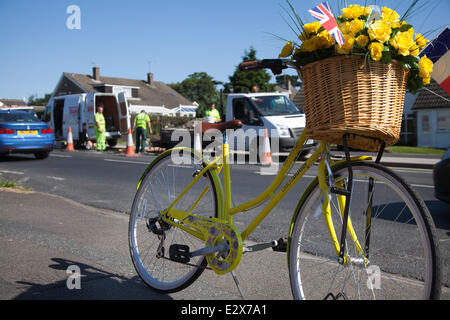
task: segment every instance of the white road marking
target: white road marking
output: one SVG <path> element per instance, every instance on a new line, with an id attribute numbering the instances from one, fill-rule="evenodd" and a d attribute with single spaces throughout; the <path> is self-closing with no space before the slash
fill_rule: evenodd
<path id="1" fill-rule="evenodd" d="M 104 161 L 115 162 L 125 163 L 140 164 L 147 164 L 148 166 L 149 162 L 133 161 L 122 160 L 108 159 L 103 159 Z"/>
<path id="2" fill-rule="evenodd" d="M 59 181 L 63 181 L 66 179 L 64 178 L 53 176 L 47 176 L 47 178 L 53 179 Z"/>
<path id="3" fill-rule="evenodd" d="M 0 170 L 0 172 L 5 173 L 11 174 L 22 175 L 24 174 L 24 172 L 16 171 L 4 170 Z"/>
<path id="4" fill-rule="evenodd" d="M 50 154 L 51 157 L 55 157 L 66 158 L 70 158 L 73 156 L 67 155 L 52 154 Z"/>

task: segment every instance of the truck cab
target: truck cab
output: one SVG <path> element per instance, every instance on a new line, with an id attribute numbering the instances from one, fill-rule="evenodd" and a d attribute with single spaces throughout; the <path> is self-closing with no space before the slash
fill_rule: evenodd
<path id="1" fill-rule="evenodd" d="M 265 130 L 267 128 L 271 144 L 277 142 L 280 155 L 289 153 L 292 149 L 295 143 L 305 128 L 305 114 L 295 106 L 293 102 L 289 99 L 288 94 L 273 92 L 275 93 L 255 93 L 229 94 L 227 98 L 226 109 L 226 120 L 240 120 L 243 124 L 242 129 L 236 130 L 230 142 L 230 146 L 235 150 L 250 151 L 257 150 L 259 143 L 259 139 L 263 138 Z M 303 153 L 309 153 L 316 145 L 315 140 L 309 140 L 304 144 Z"/>

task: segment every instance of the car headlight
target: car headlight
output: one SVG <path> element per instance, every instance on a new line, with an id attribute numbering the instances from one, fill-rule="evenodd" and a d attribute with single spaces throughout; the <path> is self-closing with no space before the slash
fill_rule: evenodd
<path id="1" fill-rule="evenodd" d="M 279 137 L 291 137 L 290 131 L 288 127 L 280 125 L 277 125 L 278 129 Z"/>

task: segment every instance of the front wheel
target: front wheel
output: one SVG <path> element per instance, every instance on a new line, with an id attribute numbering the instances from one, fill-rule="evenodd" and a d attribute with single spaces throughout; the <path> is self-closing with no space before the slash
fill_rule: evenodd
<path id="1" fill-rule="evenodd" d="M 322 210 L 322 195 L 316 178 L 307 190 L 297 206 L 294 216 L 289 241 L 288 253 L 289 257 L 289 274 L 293 296 L 297 299 L 328 299 L 332 298 L 365 299 L 438 299 L 440 295 L 441 268 L 437 237 L 432 219 L 424 203 L 404 180 L 388 169 L 377 164 L 357 162 L 352 165 L 354 175 L 349 214 L 349 220 L 356 236 L 352 237 L 348 228 L 346 238 L 346 262 L 339 261 Z M 343 196 L 330 195 L 330 211 L 334 227 L 339 242 L 342 225 Z M 333 175 L 337 186 L 345 186 L 348 180 L 348 171 L 345 165 L 333 167 Z M 374 188 L 370 198 L 369 184 Z"/>
<path id="2" fill-rule="evenodd" d="M 154 160 L 146 171 L 135 197 L 130 215 L 129 226 L 129 245 L 132 261 L 138 274 L 145 283 L 154 290 L 163 293 L 175 292 L 184 289 L 197 279 L 207 265 L 206 258 L 202 256 L 192 257 L 189 263 L 170 260 L 171 245 L 180 245 L 189 247 L 189 252 L 205 247 L 205 242 L 182 230 L 169 224 L 161 219 L 161 214 L 183 191 L 203 168 L 202 161 L 188 149 L 181 153 L 177 150 L 169 150 Z M 218 217 L 218 202 L 214 182 L 208 170 L 187 192 L 173 208 L 183 210 L 205 217 Z"/>

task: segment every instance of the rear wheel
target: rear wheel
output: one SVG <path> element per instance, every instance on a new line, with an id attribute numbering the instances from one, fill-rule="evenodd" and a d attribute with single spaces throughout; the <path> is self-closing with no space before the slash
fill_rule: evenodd
<path id="1" fill-rule="evenodd" d="M 157 158 L 146 173 L 136 194 L 131 211 L 129 225 L 129 243 L 132 260 L 138 274 L 147 285 L 158 292 L 167 293 L 179 291 L 188 286 L 200 276 L 207 264 L 206 260 L 203 255 L 194 257 L 187 263 L 177 262 L 170 260 L 169 253 L 170 247 L 175 244 L 188 246 L 190 252 L 205 247 L 205 242 L 163 221 L 160 217 L 160 213 L 166 209 L 172 203 L 203 167 L 201 160 L 187 149 L 179 159 L 178 152 L 172 150 Z M 192 213 L 206 217 L 218 217 L 218 208 L 215 185 L 208 171 L 181 199 L 173 208 L 185 210 L 193 208 Z"/>
<path id="2" fill-rule="evenodd" d="M 354 176 L 349 216 L 359 243 L 355 243 L 347 229 L 345 253 L 351 260 L 346 263 L 339 262 L 322 211 L 322 195 L 316 179 L 306 192 L 301 203 L 297 206 L 289 244 L 289 273 L 294 299 L 346 298 L 351 299 L 437 299 L 440 295 L 441 268 L 437 237 L 432 219 L 424 203 L 404 180 L 385 167 L 369 163 L 354 163 L 353 168 Z M 330 200 L 330 209 L 334 227 L 339 240 L 342 226 L 342 207 L 336 194 L 332 194 Z M 345 185 L 348 177 L 348 169 L 344 166 L 333 168 L 333 174 L 337 185 Z M 370 202 L 368 190 L 371 179 L 373 183 L 373 196 Z"/>

